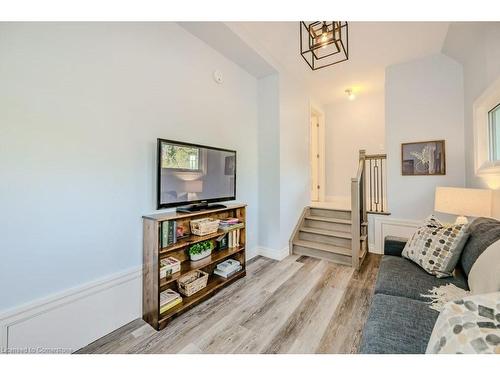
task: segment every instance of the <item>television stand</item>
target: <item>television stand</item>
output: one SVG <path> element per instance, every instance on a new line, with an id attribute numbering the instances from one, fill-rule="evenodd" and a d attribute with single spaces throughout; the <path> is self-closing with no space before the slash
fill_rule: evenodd
<path id="1" fill-rule="evenodd" d="M 221 209 L 227 208 L 228 207 L 222 204 L 212 204 L 210 205 L 206 202 L 202 202 L 202 203 L 185 206 L 178 207 L 176 210 L 177 212 L 186 213 L 190 213 L 208 210 Z"/>
<path id="2" fill-rule="evenodd" d="M 142 313 L 143 319 L 156 330 L 161 330 L 173 319 L 199 304 L 208 299 L 246 274 L 246 204 L 228 204 L 227 208 L 191 213 L 164 212 L 151 215 L 143 216 L 143 226 Z M 204 288 L 189 296 L 183 296 L 181 302 L 165 311 L 160 310 L 160 294 L 169 289 L 179 293 L 177 280 L 191 272 L 197 270 L 202 271 L 208 274 L 208 280 Z M 217 239 L 226 233 L 222 230 L 202 236 L 195 235 L 190 230 L 190 221 L 203 218 L 220 219 L 236 218 L 243 225 L 237 229 L 237 240 L 233 243 L 222 246 Z M 189 255 L 189 248 L 195 244 L 210 241 L 213 245 L 211 255 L 196 261 L 191 261 Z M 214 274 L 217 265 L 229 259 L 237 260 L 243 268 L 227 278 Z M 186 229 L 182 238 L 175 238 L 173 243 L 165 244 L 161 241 L 164 226 L 170 226 L 171 223 L 177 228 L 181 227 Z M 161 274 L 160 268 L 161 260 L 171 256 L 181 262 L 180 268 L 177 272 L 166 275 Z"/>

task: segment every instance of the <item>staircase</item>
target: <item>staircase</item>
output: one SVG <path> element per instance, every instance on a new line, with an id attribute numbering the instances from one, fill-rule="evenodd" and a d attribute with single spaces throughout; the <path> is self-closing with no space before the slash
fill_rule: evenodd
<path id="1" fill-rule="evenodd" d="M 353 259 L 353 245 L 352 222 L 351 218 L 352 214 L 350 210 L 331 209 L 312 207 L 305 207 L 303 214 L 294 237 L 291 242 L 291 247 L 294 254 L 306 255 L 355 267 L 356 268 L 362 263 L 367 251 L 367 237 L 366 232 L 367 224 L 363 223 L 364 232 L 359 235 L 359 240 L 355 240 L 358 245 L 358 259 Z"/>
<path id="2" fill-rule="evenodd" d="M 359 153 L 359 163 L 356 177 L 351 179 L 351 209 L 346 209 L 319 207 L 305 207 L 290 240 L 290 249 L 294 254 L 305 255 L 351 266 L 358 269 L 362 263 L 368 251 L 368 224 L 367 213 L 388 214 L 384 209 L 383 190 L 384 182 L 382 172 L 383 160 L 386 155 L 378 155 L 368 156 L 362 149 Z M 367 178 L 367 168 L 369 173 L 369 178 Z M 377 166 L 373 172 L 374 165 Z"/>

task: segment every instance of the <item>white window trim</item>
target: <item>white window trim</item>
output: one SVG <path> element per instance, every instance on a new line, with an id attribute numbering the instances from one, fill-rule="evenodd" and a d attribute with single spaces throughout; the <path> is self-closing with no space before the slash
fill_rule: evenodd
<path id="1" fill-rule="evenodd" d="M 473 109 L 474 148 L 474 153 L 475 171 L 476 175 L 500 175 L 500 161 L 490 161 L 490 151 L 488 117 L 488 112 L 493 108 L 500 103 L 500 77 L 474 102 Z"/>

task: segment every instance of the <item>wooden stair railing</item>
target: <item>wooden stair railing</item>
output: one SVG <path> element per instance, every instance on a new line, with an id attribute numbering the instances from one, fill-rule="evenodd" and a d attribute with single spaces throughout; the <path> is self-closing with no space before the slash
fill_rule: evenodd
<path id="1" fill-rule="evenodd" d="M 326 205 L 320 205 L 305 207 L 295 227 L 289 242 L 290 253 L 306 256 L 310 256 L 351 266 L 356 269 L 360 267 L 368 252 L 368 214 L 389 214 L 385 211 L 387 205 L 385 196 L 386 186 L 384 168 L 385 155 L 367 155 L 365 150 L 359 150 L 359 161 L 355 178 L 351 178 L 351 208 L 336 208 Z"/>
<path id="2" fill-rule="evenodd" d="M 351 244 L 352 256 L 352 267 L 358 269 L 360 265 L 360 252 L 365 251 L 366 253 L 368 238 L 361 242 L 361 236 L 365 234 L 367 226 L 362 224 L 367 223 L 366 199 L 365 188 L 366 184 L 365 180 L 366 154 L 365 150 L 359 150 L 359 160 L 357 173 L 355 177 L 351 179 L 351 230 L 352 240 Z M 365 255 L 361 254 L 361 262 Z"/>
<path id="3" fill-rule="evenodd" d="M 365 150 L 360 150 L 358 167 L 356 177 L 351 179 L 351 217 L 352 223 L 351 227 L 352 241 L 352 266 L 358 269 L 367 251 L 368 245 L 368 219 L 367 214 L 381 214 L 388 215 L 387 209 L 385 169 L 386 171 L 386 154 L 367 155 Z"/>

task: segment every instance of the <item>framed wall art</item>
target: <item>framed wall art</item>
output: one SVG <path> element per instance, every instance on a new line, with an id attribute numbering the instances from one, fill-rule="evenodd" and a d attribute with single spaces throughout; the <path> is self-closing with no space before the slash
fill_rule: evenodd
<path id="1" fill-rule="evenodd" d="M 417 142 L 407 143 L 403 143 L 401 147 L 402 167 L 402 176 L 408 176 L 431 175 L 446 175 L 445 144 L 445 140 L 437 140 L 435 141 Z"/>

